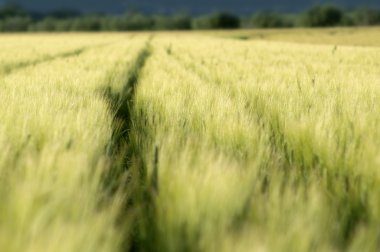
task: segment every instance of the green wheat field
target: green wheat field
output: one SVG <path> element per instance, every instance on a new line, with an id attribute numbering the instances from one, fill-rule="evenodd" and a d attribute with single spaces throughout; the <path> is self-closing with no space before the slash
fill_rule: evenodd
<path id="1" fill-rule="evenodd" d="M 0 34 L 0 251 L 9 252 L 182 251 L 222 252 L 249 251 L 380 251 L 380 28 L 336 28 L 315 30 L 249 30 L 213 32 L 122 33 Z"/>

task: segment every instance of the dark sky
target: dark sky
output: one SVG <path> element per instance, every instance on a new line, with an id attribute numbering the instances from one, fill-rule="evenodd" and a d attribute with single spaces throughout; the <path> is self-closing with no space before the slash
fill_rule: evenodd
<path id="1" fill-rule="evenodd" d="M 149 12 L 161 13 L 184 12 L 194 14 L 206 13 L 216 11 L 227 11 L 239 14 L 248 14 L 258 10 L 266 10 L 287 11 L 294 12 L 303 10 L 308 7 L 318 3 L 333 3 L 344 7 L 365 6 L 380 8 L 380 0 L 255 0 L 166 0 L 13 0 L 12 2 L 18 3 L 30 10 L 41 11 L 45 11 L 63 8 L 76 9 L 85 12 L 105 12 L 120 13 L 126 10 L 135 10 Z M 0 0 L 1 3 L 7 0 Z"/>

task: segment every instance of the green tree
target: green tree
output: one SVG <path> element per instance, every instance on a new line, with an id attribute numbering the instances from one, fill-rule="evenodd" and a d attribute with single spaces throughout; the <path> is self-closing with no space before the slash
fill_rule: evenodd
<path id="1" fill-rule="evenodd" d="M 291 20 L 284 14 L 268 11 L 261 11 L 263 12 L 258 12 L 254 14 L 251 18 L 249 18 L 245 26 L 247 27 L 264 28 L 274 28 L 289 27 L 293 26 L 293 24 Z"/>
<path id="2" fill-rule="evenodd" d="M 317 6 L 313 7 L 307 11 L 306 12 L 303 16 L 301 24 L 304 26 L 311 27 L 323 27 L 336 26 L 341 24 L 344 17 L 344 14 L 342 10 L 334 6 L 324 5 L 326 6 Z"/>
<path id="3" fill-rule="evenodd" d="M 359 8 L 353 12 L 353 20 L 355 24 L 356 25 L 365 26 L 376 25 L 380 24 L 380 11 L 367 8 Z"/>
<path id="4" fill-rule="evenodd" d="M 238 28 L 240 25 L 240 20 L 238 17 L 228 13 L 216 13 L 208 15 L 199 17 L 194 19 L 192 23 L 192 27 L 195 29 L 231 29 Z"/>
<path id="5" fill-rule="evenodd" d="M 0 28 L 1 31 L 8 32 L 16 32 L 27 31 L 32 22 L 30 18 L 26 17 L 20 17 L 17 16 L 13 17 L 9 17 L 1 21 Z"/>
<path id="6" fill-rule="evenodd" d="M 191 29 L 191 19 L 189 16 L 185 15 L 165 16 L 159 15 L 153 17 L 154 24 L 154 28 L 157 30 L 186 30 Z"/>
<path id="7" fill-rule="evenodd" d="M 139 13 L 128 13 L 124 16 L 123 21 L 123 30 L 152 30 L 154 27 L 154 22 L 152 18 L 143 14 Z"/>
<path id="8" fill-rule="evenodd" d="M 28 15 L 26 11 L 20 6 L 16 4 L 6 4 L 2 6 L 0 6 L 0 19 L 3 19 L 13 17 L 27 17 Z"/>

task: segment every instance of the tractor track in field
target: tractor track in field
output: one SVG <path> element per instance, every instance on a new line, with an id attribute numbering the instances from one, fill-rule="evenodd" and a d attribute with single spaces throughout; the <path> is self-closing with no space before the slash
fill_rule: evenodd
<path id="1" fill-rule="evenodd" d="M 88 48 L 84 47 L 82 48 L 76 49 L 72 51 L 61 53 L 59 54 L 46 56 L 41 58 L 30 61 L 26 61 L 7 65 L 3 67 L 0 71 L 3 75 L 8 75 L 19 70 L 29 67 L 35 66 L 44 63 L 59 59 L 68 58 L 68 57 L 77 56 L 83 53 Z"/>
<path id="2" fill-rule="evenodd" d="M 20 62 L 16 63 L 8 64 L 0 68 L 0 75 L 6 76 L 15 72 L 23 69 L 29 67 L 37 66 L 37 65 L 49 62 L 56 60 L 68 58 L 78 56 L 85 52 L 86 51 L 94 48 L 106 46 L 112 43 L 104 43 L 99 45 L 87 46 L 81 47 L 74 50 L 68 51 L 53 55 L 47 55 L 40 58 L 28 61 Z"/>
<path id="3" fill-rule="evenodd" d="M 157 170 L 157 165 L 154 165 L 155 170 L 150 184 L 147 180 L 147 170 L 140 144 L 133 134 L 134 126 L 133 112 L 136 89 L 139 83 L 140 75 L 147 61 L 152 54 L 151 37 L 147 40 L 146 44 L 140 51 L 127 71 L 125 82 L 121 91 L 117 93 L 112 93 L 110 86 L 104 93 L 114 112 L 113 129 L 113 134 L 108 151 L 112 161 L 111 168 L 104 178 L 104 187 L 109 196 L 121 189 L 125 198 L 124 207 L 120 213 L 119 219 L 121 224 L 120 228 L 126 233 L 122 246 L 125 251 L 154 251 L 155 240 L 154 199 L 156 190 L 158 186 Z M 154 162 L 158 162 L 158 152 L 156 149 Z M 126 231 L 128 227 L 132 226 L 132 230 Z"/>

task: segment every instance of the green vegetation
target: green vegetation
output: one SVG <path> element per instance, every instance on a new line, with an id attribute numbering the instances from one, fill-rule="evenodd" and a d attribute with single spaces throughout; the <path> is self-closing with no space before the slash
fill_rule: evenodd
<path id="1" fill-rule="evenodd" d="M 335 28 L 330 30 L 268 30 L 265 36 L 244 40 L 231 39 L 235 32 L 164 33 L 104 34 L 1 34 L 0 99 L 7 105 L 0 107 L 0 222 L 0 247 L 4 252 L 85 251 L 315 251 L 378 251 L 380 247 L 380 178 L 378 169 L 380 152 L 380 97 L 378 65 L 380 54 L 380 36 L 376 29 L 350 31 Z"/>
<path id="2" fill-rule="evenodd" d="M 127 67 L 133 64 L 134 56 L 144 45 L 145 37 L 133 40 L 124 35 L 115 35 L 103 37 L 86 35 L 38 36 L 2 36 L 2 49 L 0 55 L 4 71 L 0 72 L 1 99 L 4 105 L 0 109 L 0 144 L 2 151 L 0 159 L 0 247 L 3 252 L 23 251 L 120 251 L 126 227 L 124 219 L 120 220 L 125 197 L 124 193 L 114 192 L 112 197 L 108 196 L 103 187 L 105 177 L 110 171 L 113 162 L 109 152 L 113 132 L 111 108 L 99 91 L 105 85 L 122 86 Z M 18 58 L 19 64 L 14 63 L 16 52 L 24 52 Z M 117 222 L 123 227 L 118 229 Z"/>
<path id="3" fill-rule="evenodd" d="M 331 6 L 316 6 L 307 11 L 304 16 L 302 22 L 305 26 L 314 27 L 327 27 L 336 26 L 342 24 L 343 15 L 343 11 L 338 8 Z"/>
<path id="4" fill-rule="evenodd" d="M 239 18 L 233 15 L 226 13 L 216 13 L 214 14 L 208 15 L 201 17 L 195 18 L 193 21 L 193 25 L 191 26 L 195 29 L 230 29 L 238 28 L 240 24 L 240 22 Z"/>
<path id="5" fill-rule="evenodd" d="M 243 19 L 242 27 L 247 28 L 272 28 L 276 27 L 278 28 L 291 27 L 295 25 L 291 16 L 278 13 L 274 12 L 262 11 L 263 12 L 258 12 L 252 16 L 253 17 Z"/>
<path id="6" fill-rule="evenodd" d="M 296 27 L 321 27 L 344 26 L 371 26 L 380 24 L 380 10 L 364 8 L 360 8 L 353 10 L 344 10 L 335 6 L 325 5 L 317 5 L 302 13 L 282 13 L 267 11 L 262 11 L 254 13 L 250 16 L 239 17 L 230 13 L 213 13 L 206 15 L 195 17 L 183 14 L 171 15 L 147 15 L 142 13 L 132 12 L 127 12 L 123 15 L 109 15 L 94 13 L 83 14 L 77 11 L 63 9 L 50 12 L 44 14 L 38 13 L 29 13 L 18 5 L 10 4 L 0 6 L 0 31 L 7 32 L 34 31 L 119 31 L 160 30 L 189 30 L 250 28 L 273 28 Z"/>
<path id="7" fill-rule="evenodd" d="M 158 191 L 140 204 L 148 204 L 149 213 L 138 218 L 150 221 L 142 224 L 137 235 L 141 251 L 157 248 L 163 251 L 253 251 L 261 249 L 272 251 L 335 251 L 356 250 L 376 251 L 379 237 L 377 236 L 379 215 L 377 209 L 379 193 L 377 185 L 377 135 L 374 103 L 378 94 L 377 84 L 378 78 L 374 65 L 379 55 L 378 48 L 369 49 L 341 48 L 280 43 L 247 42 L 199 37 L 185 37 L 175 40 L 170 35 L 153 40 L 154 52 L 144 69 L 136 94 L 132 117 L 133 124 L 130 143 L 137 150 L 136 162 L 130 166 L 131 172 L 144 178 L 142 187 L 149 191 L 150 182 L 158 169 Z M 351 69 L 353 60 L 362 67 Z M 343 73 L 333 67 L 339 63 Z"/>

